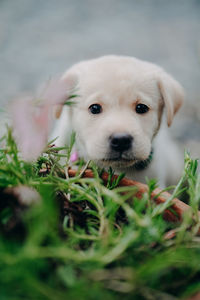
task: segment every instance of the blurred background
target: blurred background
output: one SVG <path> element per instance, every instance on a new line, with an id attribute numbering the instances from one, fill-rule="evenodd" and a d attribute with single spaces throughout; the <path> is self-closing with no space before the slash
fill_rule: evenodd
<path id="1" fill-rule="evenodd" d="M 81 60 L 92 58 L 107 54 L 127 55 L 150 61 L 163 67 L 177 79 L 184 86 L 186 93 L 186 100 L 184 106 L 173 124 L 172 131 L 174 136 L 188 145 L 196 155 L 200 156 L 200 0 L 87 0 L 0 0 L 0 108 L 5 108 L 8 102 L 21 94 L 26 92 L 34 94 L 38 86 L 53 76 L 60 74 L 73 64 Z M 3 113 L 1 119 L 1 127 L 4 122 Z"/>

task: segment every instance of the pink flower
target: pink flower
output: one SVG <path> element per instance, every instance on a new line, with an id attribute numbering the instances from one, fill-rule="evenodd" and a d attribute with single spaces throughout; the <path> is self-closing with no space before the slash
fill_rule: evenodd
<path id="1" fill-rule="evenodd" d="M 30 98 L 31 97 L 18 100 L 12 103 L 11 109 L 11 113 L 13 124 L 13 131 L 18 147 L 21 152 L 23 159 L 27 161 L 35 161 L 44 149 L 48 141 L 49 130 L 52 120 L 52 110 L 55 105 L 62 105 L 66 102 L 70 95 L 76 83 L 75 78 L 71 76 L 65 79 L 56 80 L 52 80 L 46 87 L 43 92 L 40 96 L 39 100 L 42 100 L 37 103 Z"/>
<path id="2" fill-rule="evenodd" d="M 76 162 L 78 160 L 79 156 L 77 151 L 75 151 L 71 154 L 70 159 L 71 162 Z"/>
<path id="3" fill-rule="evenodd" d="M 18 147 L 22 154 L 23 159 L 27 161 L 32 161 L 36 159 L 40 154 L 46 145 L 48 136 L 49 120 L 49 110 L 48 106 L 38 107 L 34 106 L 32 99 L 28 98 L 24 98 L 16 101 L 12 104 L 12 111 L 13 131 Z"/>
<path id="4" fill-rule="evenodd" d="M 77 79 L 75 76 L 71 75 L 67 77 L 62 79 L 55 79 L 49 80 L 41 93 L 38 98 L 42 100 L 42 102 L 49 105 L 53 105 L 64 104 L 67 100 L 76 84 L 77 84 Z"/>

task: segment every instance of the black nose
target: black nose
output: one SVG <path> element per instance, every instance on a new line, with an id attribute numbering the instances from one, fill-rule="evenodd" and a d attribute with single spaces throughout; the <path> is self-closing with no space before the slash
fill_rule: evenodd
<path id="1" fill-rule="evenodd" d="M 128 134 L 121 133 L 119 134 L 115 134 L 111 135 L 109 139 L 110 139 L 110 145 L 111 149 L 115 151 L 120 152 L 126 151 L 130 149 L 132 145 L 133 138 L 132 136 Z"/>

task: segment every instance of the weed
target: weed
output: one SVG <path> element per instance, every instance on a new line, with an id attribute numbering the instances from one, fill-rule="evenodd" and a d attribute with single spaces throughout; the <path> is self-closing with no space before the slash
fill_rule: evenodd
<path id="1" fill-rule="evenodd" d="M 109 171 L 108 185 L 104 186 L 101 177 L 101 173 L 94 164 L 90 164 L 94 174 L 94 178 L 83 178 L 79 171 L 76 177 L 70 178 L 65 174 L 69 166 L 71 150 L 76 137 L 72 136 L 71 144 L 66 150 L 66 154 L 61 153 L 62 148 L 58 148 L 48 145 L 43 154 L 33 164 L 23 161 L 17 148 L 10 129 L 8 129 L 8 134 L 1 139 L 0 160 L 0 292 L 0 299 L 48 299 L 52 300 L 77 299 L 131 299 L 178 299 L 189 296 L 200 289 L 199 279 L 200 273 L 200 241 L 197 235 L 200 226 L 198 209 L 200 200 L 200 176 L 197 171 L 197 160 L 192 160 L 188 154 L 185 155 L 185 167 L 179 183 L 175 188 L 171 198 L 157 207 L 150 196 L 151 192 L 158 184 L 153 180 L 148 181 L 149 193 L 145 193 L 141 199 L 136 198 L 136 189 L 132 187 L 118 187 L 119 181 L 123 178 L 124 173 L 116 180 L 112 182 L 113 170 Z M 162 215 L 165 209 L 170 207 L 172 199 L 183 192 L 183 183 L 188 180 L 187 193 L 191 210 L 185 213 L 181 224 L 164 222 Z M 173 229 L 176 233 L 173 239 L 165 239 L 166 233 Z M 60 156 L 66 157 L 66 166 L 60 163 Z M 22 186 L 27 188 L 27 193 L 24 197 Z"/>

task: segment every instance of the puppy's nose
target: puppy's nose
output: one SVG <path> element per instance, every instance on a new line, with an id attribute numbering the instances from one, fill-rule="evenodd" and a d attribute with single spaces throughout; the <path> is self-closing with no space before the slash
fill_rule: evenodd
<path id="1" fill-rule="evenodd" d="M 112 150 L 119 152 L 121 152 L 126 151 L 130 149 L 132 145 L 133 137 L 131 135 L 124 133 L 121 133 L 117 134 L 112 134 L 109 138 L 110 142 L 110 146 Z"/>

